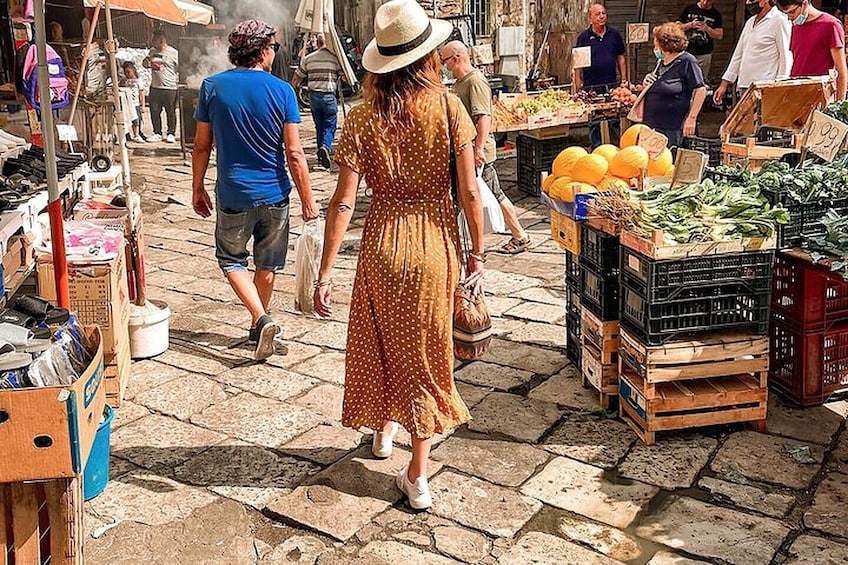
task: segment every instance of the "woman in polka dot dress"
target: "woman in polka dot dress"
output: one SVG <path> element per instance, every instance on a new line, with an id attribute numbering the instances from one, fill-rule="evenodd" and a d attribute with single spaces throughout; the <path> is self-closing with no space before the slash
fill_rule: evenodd
<path id="1" fill-rule="evenodd" d="M 457 158 L 459 202 L 469 221 L 472 251 L 467 259 L 465 283 L 479 286 L 483 270 L 482 208 L 474 174 L 472 141 L 477 132 L 457 96 L 445 94 L 436 47 L 446 39 L 452 27 L 439 20 L 428 20 L 422 8 L 413 0 L 391 0 L 379 8 L 375 21 L 375 35 L 362 60 L 370 73 L 365 82 L 366 103 L 354 108 L 346 119 L 335 157 L 340 169 L 337 187 L 328 207 L 324 250 L 314 297 L 317 314 L 330 316 L 330 273 L 352 214 L 361 176 L 374 193 L 365 222 L 350 309 L 342 424 L 353 428 L 366 427 L 376 430 L 372 450 L 376 457 L 389 457 L 399 423 L 412 437 L 412 461 L 397 477 L 397 483 L 416 510 L 431 506 L 426 467 L 433 435 L 464 423 L 471 417 L 454 384 L 452 335 L 453 293 L 460 279 L 460 251 L 457 224 L 450 193 L 449 136 Z"/>

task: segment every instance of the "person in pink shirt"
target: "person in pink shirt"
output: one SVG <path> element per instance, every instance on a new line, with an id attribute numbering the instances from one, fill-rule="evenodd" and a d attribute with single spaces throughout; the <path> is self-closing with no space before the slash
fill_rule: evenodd
<path id="1" fill-rule="evenodd" d="M 838 19 L 817 9 L 807 0 L 776 0 L 777 6 L 789 19 L 792 24 L 790 47 L 794 60 L 789 77 L 820 76 L 829 74 L 830 69 L 835 69 L 837 76 L 837 95 L 839 100 L 845 99 L 848 85 L 848 70 L 846 66 L 844 28 Z"/>

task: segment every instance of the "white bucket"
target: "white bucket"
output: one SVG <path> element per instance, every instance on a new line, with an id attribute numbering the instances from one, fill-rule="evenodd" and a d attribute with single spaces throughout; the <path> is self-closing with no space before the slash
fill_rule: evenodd
<path id="1" fill-rule="evenodd" d="M 171 315 L 171 311 L 166 303 L 158 300 L 147 300 L 144 306 L 132 305 L 129 321 L 129 333 L 131 356 L 134 360 L 157 356 L 167 350 L 169 345 L 169 319 Z"/>

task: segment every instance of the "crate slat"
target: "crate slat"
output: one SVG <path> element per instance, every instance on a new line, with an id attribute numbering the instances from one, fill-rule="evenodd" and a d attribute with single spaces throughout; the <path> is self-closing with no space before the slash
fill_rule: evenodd
<path id="1" fill-rule="evenodd" d="M 34 564 L 40 563 L 40 548 L 38 510 L 38 500 L 36 491 L 37 485 L 24 483 L 12 483 L 11 487 L 13 512 L 12 519 L 12 532 L 15 550 L 15 563 Z"/>
<path id="2" fill-rule="evenodd" d="M 8 556 L 7 547 L 8 543 L 7 536 L 7 531 L 11 517 L 6 517 L 11 508 L 11 498 L 10 487 L 8 484 L 0 483 L 0 565 L 8 565 Z"/>

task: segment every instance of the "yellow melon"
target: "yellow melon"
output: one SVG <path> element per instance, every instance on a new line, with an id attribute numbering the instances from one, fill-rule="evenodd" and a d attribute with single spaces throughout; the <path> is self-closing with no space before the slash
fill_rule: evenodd
<path id="1" fill-rule="evenodd" d="M 571 184 L 575 194 L 591 194 L 599 192 L 596 186 L 592 184 L 580 182 L 575 182 Z"/>
<path id="2" fill-rule="evenodd" d="M 573 202 L 574 198 L 574 192 L 572 187 L 573 181 L 570 177 L 557 177 L 551 184 L 549 188 L 549 196 L 553 199 L 568 202 Z"/>
<path id="3" fill-rule="evenodd" d="M 644 148 L 637 146 L 629 146 L 622 149 L 609 163 L 609 172 L 615 176 L 629 179 L 640 175 L 642 169 L 648 167 L 649 157 L 647 152 Z"/>
<path id="4" fill-rule="evenodd" d="M 627 180 L 617 177 L 607 175 L 598 186 L 599 191 L 625 190 L 629 189 L 629 183 Z"/>
<path id="5" fill-rule="evenodd" d="M 664 176 L 664 174 L 669 168 L 673 166 L 673 158 L 669 148 L 664 148 L 660 155 L 655 159 L 650 159 L 647 166 L 648 174 L 650 176 Z"/>
<path id="6" fill-rule="evenodd" d="M 599 146 L 592 151 L 592 154 L 600 155 L 608 161 L 612 159 L 618 152 L 619 148 L 612 144 L 604 144 Z"/>
<path id="7" fill-rule="evenodd" d="M 606 174 L 608 169 L 608 163 L 606 159 L 600 155 L 592 154 L 583 157 L 576 162 L 573 166 L 571 175 L 574 180 L 594 185 L 601 181 Z"/>
<path id="8" fill-rule="evenodd" d="M 575 146 L 567 148 L 561 152 L 559 154 L 555 159 L 552 166 L 552 174 L 557 177 L 570 176 L 572 168 L 577 161 L 589 154 L 583 147 Z"/>
<path id="9" fill-rule="evenodd" d="M 643 128 L 649 129 L 642 124 L 634 124 L 627 129 L 620 137 L 620 148 L 623 149 L 627 147 L 633 146 L 638 143 L 638 137 Z"/>
<path id="10" fill-rule="evenodd" d="M 551 175 L 546 176 L 542 183 L 541 188 L 542 192 L 549 195 L 549 190 L 552 184 L 557 178 L 553 174 L 549 174 Z"/>
<path id="11" fill-rule="evenodd" d="M 673 177 L 675 170 L 675 166 L 672 164 L 667 170 L 663 172 L 661 176 L 666 177 Z"/>

